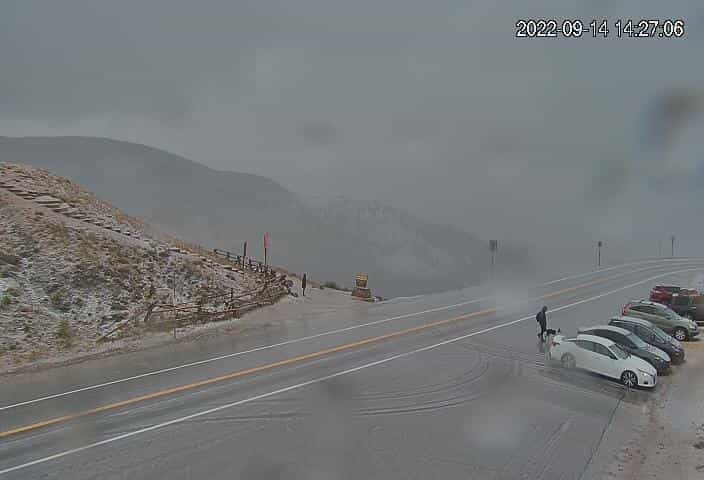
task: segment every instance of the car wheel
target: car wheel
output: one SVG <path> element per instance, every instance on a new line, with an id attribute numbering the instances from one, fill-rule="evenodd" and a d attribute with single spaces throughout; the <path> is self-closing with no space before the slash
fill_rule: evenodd
<path id="1" fill-rule="evenodd" d="M 568 368 L 574 368 L 576 363 L 573 355 L 569 353 L 565 353 L 561 358 L 561 363 L 563 367 Z"/>
<path id="2" fill-rule="evenodd" d="M 687 338 L 687 333 L 685 329 L 681 328 L 676 328 L 674 331 L 674 338 L 679 341 L 685 341 Z"/>
<path id="3" fill-rule="evenodd" d="M 635 373 L 631 371 L 624 371 L 621 376 L 621 381 L 623 385 L 629 388 L 635 388 L 638 384 L 637 377 Z"/>

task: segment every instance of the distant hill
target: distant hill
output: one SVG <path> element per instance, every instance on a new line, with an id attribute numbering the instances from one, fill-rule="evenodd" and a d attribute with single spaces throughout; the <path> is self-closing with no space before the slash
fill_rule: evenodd
<path id="1" fill-rule="evenodd" d="M 240 251 L 243 242 L 248 241 L 250 255 L 262 256 L 261 235 L 266 230 L 271 236 L 271 263 L 283 266 L 294 272 L 308 271 L 310 277 L 322 281 L 330 280 L 350 286 L 355 272 L 370 274 L 370 285 L 376 293 L 386 296 L 407 295 L 446 290 L 476 283 L 487 276 L 489 255 L 487 244 L 462 231 L 446 226 L 435 225 L 390 207 L 368 202 L 345 199 L 306 200 L 266 177 L 242 173 L 217 171 L 182 157 L 151 147 L 109 139 L 77 137 L 40 138 L 36 137 L 14 138 L 0 137 L 0 160 L 42 167 L 80 183 L 127 213 L 140 217 L 161 229 L 209 247 L 217 247 Z M 504 263 L 521 263 L 523 258 L 503 251 Z"/>

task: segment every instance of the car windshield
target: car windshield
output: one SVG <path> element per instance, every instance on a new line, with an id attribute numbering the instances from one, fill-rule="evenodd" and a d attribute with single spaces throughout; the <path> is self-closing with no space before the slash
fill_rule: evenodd
<path id="1" fill-rule="evenodd" d="M 658 339 L 665 342 L 670 341 L 671 337 L 658 327 L 653 325 L 651 329 L 655 335 Z"/>
<path id="2" fill-rule="evenodd" d="M 628 358 L 629 354 L 616 344 L 613 344 L 610 348 L 610 349 L 617 357 L 618 358 L 623 359 Z"/>
<path id="3" fill-rule="evenodd" d="M 634 334 L 631 334 L 626 337 L 632 342 L 632 343 L 636 345 L 637 348 L 647 348 L 647 345 L 641 338 Z"/>
<path id="4" fill-rule="evenodd" d="M 675 312 L 669 308 L 665 307 L 660 307 L 658 308 L 657 309 L 657 313 L 662 316 L 669 319 L 675 319 L 679 318 L 679 315 Z"/>

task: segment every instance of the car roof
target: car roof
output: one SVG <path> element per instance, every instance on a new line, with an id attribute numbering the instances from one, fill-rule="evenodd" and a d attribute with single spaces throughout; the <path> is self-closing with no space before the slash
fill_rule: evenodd
<path id="1" fill-rule="evenodd" d="M 675 293 L 674 292 L 673 297 L 677 296 L 678 297 L 695 297 L 699 295 L 701 295 L 701 293 L 696 290 L 692 289 L 682 289 L 681 288 L 680 293 Z"/>
<path id="2" fill-rule="evenodd" d="M 611 321 L 622 321 L 643 326 L 649 327 L 653 326 L 652 322 L 640 318 L 627 316 L 615 316 L 611 318 Z"/>
<path id="3" fill-rule="evenodd" d="M 610 347 L 616 343 L 611 340 L 603 337 L 587 334 L 578 334 L 575 340 L 586 340 L 601 344 L 606 347 Z"/>
<path id="4" fill-rule="evenodd" d="M 648 300 L 636 300 L 628 302 L 627 306 L 629 306 L 637 304 L 645 305 L 649 305 L 657 307 L 662 307 L 667 308 L 667 306 L 661 303 Z"/>
<path id="5" fill-rule="evenodd" d="M 623 328 L 610 325 L 599 325 L 597 326 L 578 328 L 578 332 L 593 330 L 597 329 L 610 331 L 624 335 L 629 336 L 633 333 Z"/>

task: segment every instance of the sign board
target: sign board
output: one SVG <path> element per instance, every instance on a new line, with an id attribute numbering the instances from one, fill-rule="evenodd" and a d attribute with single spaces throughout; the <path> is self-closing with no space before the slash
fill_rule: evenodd
<path id="1" fill-rule="evenodd" d="M 367 285 L 368 279 L 368 275 L 366 274 L 359 274 L 355 276 L 355 282 L 357 287 L 365 288 Z"/>

